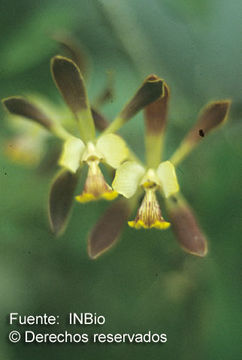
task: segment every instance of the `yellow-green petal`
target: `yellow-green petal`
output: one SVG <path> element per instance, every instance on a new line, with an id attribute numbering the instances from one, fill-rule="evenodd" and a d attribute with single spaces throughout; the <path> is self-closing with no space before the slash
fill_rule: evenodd
<path id="1" fill-rule="evenodd" d="M 135 193 L 139 184 L 140 181 L 145 172 L 145 170 L 141 165 L 136 162 L 132 161 L 127 161 L 118 168 L 116 172 L 114 180 L 112 184 L 113 189 L 125 197 L 128 198 L 132 197 Z"/>
<path id="2" fill-rule="evenodd" d="M 83 142 L 79 139 L 74 137 L 70 137 L 64 144 L 63 149 L 61 156 L 59 160 L 59 165 L 67 169 L 73 173 L 75 173 L 79 167 L 80 166 L 80 162 L 85 146 Z"/>
<path id="3" fill-rule="evenodd" d="M 178 192 L 179 190 L 179 185 L 178 183 L 174 165 L 169 161 L 165 161 L 160 164 L 157 170 L 157 175 L 159 179 L 162 189 L 163 195 L 167 198 L 171 195 Z"/>
<path id="4" fill-rule="evenodd" d="M 120 136 L 113 134 L 107 134 L 102 136 L 97 140 L 96 149 L 103 155 L 105 162 L 115 169 L 118 168 L 123 161 L 128 158 L 129 154 L 129 150 L 125 142 Z"/>

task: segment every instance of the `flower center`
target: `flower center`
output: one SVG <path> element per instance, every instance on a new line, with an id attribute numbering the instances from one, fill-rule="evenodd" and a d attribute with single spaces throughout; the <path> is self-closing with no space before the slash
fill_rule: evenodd
<path id="1" fill-rule="evenodd" d="M 99 160 L 90 158 L 87 162 L 89 169 L 88 167 L 88 172 L 86 181 L 84 187 L 83 193 L 75 198 L 77 200 L 82 203 L 91 201 L 103 198 L 107 200 L 111 200 L 118 196 L 118 193 L 112 190 L 112 188 L 107 184 L 101 171 L 99 167 Z"/>
<path id="2" fill-rule="evenodd" d="M 156 184 L 149 184 L 148 186 L 144 185 L 145 193 L 142 203 L 139 209 L 136 217 L 134 221 L 128 221 L 129 226 L 139 229 L 142 227 L 146 229 L 151 228 L 165 229 L 169 227 L 170 223 L 165 221 L 162 216 L 159 204 L 157 200 L 155 190 L 156 192 Z"/>
<path id="3" fill-rule="evenodd" d="M 89 162 L 91 163 L 93 161 L 97 160 L 99 162 L 103 157 L 101 153 L 97 150 L 95 145 L 92 142 L 88 142 L 85 149 L 82 159 L 82 161 L 87 162 L 89 166 Z"/>
<path id="4" fill-rule="evenodd" d="M 157 176 L 154 169 L 148 169 L 142 179 L 140 185 L 145 189 L 143 190 L 150 189 L 156 190 L 158 186 L 159 182 L 157 178 Z"/>

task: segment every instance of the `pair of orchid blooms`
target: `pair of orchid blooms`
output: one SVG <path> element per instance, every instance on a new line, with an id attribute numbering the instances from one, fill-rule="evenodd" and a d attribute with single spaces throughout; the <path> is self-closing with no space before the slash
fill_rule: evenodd
<path id="1" fill-rule="evenodd" d="M 230 100 L 224 100 L 212 102 L 205 107 L 198 116 L 198 121 L 181 143 L 170 159 L 166 161 L 161 161 L 164 133 L 166 123 L 169 98 L 169 88 L 163 80 L 155 75 L 148 76 L 132 98 L 111 123 L 107 123 L 99 112 L 91 108 L 88 99 L 84 80 L 79 68 L 73 60 L 62 56 L 55 56 L 51 62 L 51 69 L 53 78 L 65 102 L 75 117 L 80 133 L 80 138 L 68 131 L 57 121 L 48 115 L 44 110 L 22 97 L 10 97 L 3 100 L 4 105 L 10 113 L 32 120 L 45 128 L 58 138 L 63 141 L 63 148 L 59 161 L 61 169 L 55 178 L 52 184 L 49 197 L 49 217 L 51 228 L 56 235 L 61 234 L 65 229 L 73 203 L 74 195 L 80 174 L 85 166 L 89 166 L 83 192 L 74 198 L 81 203 L 102 199 L 113 201 L 118 195 L 122 196 L 110 206 L 97 223 L 89 235 L 88 242 L 88 253 L 91 258 L 96 258 L 112 246 L 117 240 L 126 221 L 132 227 L 137 229 L 144 228 L 166 229 L 170 226 L 170 222 L 180 244 L 187 252 L 200 256 L 207 255 L 207 241 L 198 224 L 190 207 L 180 193 L 175 168 L 201 140 L 207 134 L 226 120 L 230 105 Z M 146 165 L 142 164 L 125 142 L 116 132 L 142 109 L 144 110 L 145 126 Z M 111 186 L 107 183 L 100 168 L 101 163 L 105 164 L 110 171 L 115 170 L 115 174 Z M 169 222 L 163 218 L 157 196 L 158 192 L 165 201 Z M 134 220 L 130 221 L 130 216 L 142 197 L 142 201 Z M 96 137 L 96 130 L 102 128 L 100 134 Z"/>

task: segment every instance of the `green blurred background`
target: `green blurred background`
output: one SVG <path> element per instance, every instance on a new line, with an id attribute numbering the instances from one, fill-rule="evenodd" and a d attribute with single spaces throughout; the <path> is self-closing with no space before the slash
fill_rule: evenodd
<path id="1" fill-rule="evenodd" d="M 231 98 L 233 103 L 228 123 L 224 128 L 213 134 L 180 165 L 177 172 L 184 194 L 192 205 L 209 240 L 209 254 L 204 260 L 186 254 L 180 249 L 171 231 L 135 231 L 126 226 L 118 244 L 95 262 L 89 259 L 86 250 L 87 234 L 109 204 L 104 202 L 82 205 L 75 204 L 72 218 L 65 234 L 56 240 L 48 228 L 46 206 L 50 182 L 58 167 L 53 166 L 48 172 L 11 163 L 3 154 L 5 140 L 12 134 L 4 112 L 1 107 L 0 203 L 0 284 L 1 334 L 0 359 L 79 359 L 88 360 L 96 358 L 101 359 L 239 359 L 240 267 L 241 250 L 240 246 L 242 229 L 241 196 L 242 154 L 241 150 L 242 84 L 242 31 L 241 22 L 242 4 L 240 0 L 227 1 L 223 0 L 148 0 L 93 0 L 13 1 L 1 0 L 0 77 L 0 97 L 35 92 L 41 93 L 57 104 L 63 103 L 51 79 L 49 68 L 49 58 L 59 52 L 58 45 L 48 37 L 57 30 L 67 30 L 73 34 L 87 51 L 89 62 L 88 92 L 92 100 L 105 85 L 107 72 L 113 71 L 115 80 L 115 97 L 103 110 L 111 120 L 148 74 L 155 73 L 165 79 L 171 88 L 171 99 L 165 158 L 170 155 L 195 120 L 199 109 L 210 100 Z M 167 333 L 167 344 L 85 344 L 11 344 L 7 339 L 8 332 L 16 327 L 9 327 L 7 315 L 11 312 L 26 314 L 59 314 L 62 318 L 62 324 L 52 328 L 34 327 L 39 332 L 60 332 L 64 330 L 93 333 L 152 332 Z M 72 327 L 65 325 L 65 317 L 70 311 L 99 313 L 106 317 L 106 325 L 99 327 Z M 140 156 L 144 158 L 142 113 L 122 128 L 122 134 Z"/>

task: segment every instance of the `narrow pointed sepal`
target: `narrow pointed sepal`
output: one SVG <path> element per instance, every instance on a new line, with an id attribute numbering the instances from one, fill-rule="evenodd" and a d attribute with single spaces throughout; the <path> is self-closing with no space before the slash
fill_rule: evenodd
<path id="1" fill-rule="evenodd" d="M 163 80 L 155 75 L 149 75 L 145 80 L 141 86 L 135 94 L 128 103 L 127 103 L 119 114 L 106 130 L 106 132 L 115 132 L 124 124 L 133 117 L 146 106 L 155 101 L 160 97 L 163 96 Z"/>
<path id="2" fill-rule="evenodd" d="M 153 102 L 163 95 L 163 80 L 158 77 L 155 75 L 151 75 L 146 78 L 144 82 L 133 97 L 126 105 L 121 112 L 119 116 L 125 121 L 127 121 L 134 116 L 147 105 Z"/>
<path id="3" fill-rule="evenodd" d="M 70 172 L 66 170 L 62 170 L 55 178 L 50 190 L 48 207 L 49 213 L 49 219 L 50 225 L 52 230 L 55 235 L 61 235 L 65 229 L 68 221 L 74 197 L 74 193 L 77 183 L 78 179 L 78 175 Z"/>
<path id="4" fill-rule="evenodd" d="M 207 254 L 207 241 L 205 236 L 199 226 L 194 214 L 192 210 L 180 193 L 179 193 L 166 199 L 166 203 L 168 211 L 169 218 L 171 222 L 171 227 L 174 232 L 179 243 L 182 248 L 187 252 L 191 254 L 203 257 Z"/>
<path id="5" fill-rule="evenodd" d="M 146 106 L 144 110 L 145 120 L 145 135 L 146 155 L 147 163 L 148 167 L 154 168 L 157 167 L 161 160 L 163 143 L 164 133 L 167 119 L 169 96 L 170 98 L 170 92 L 167 84 L 165 82 L 163 83 L 164 89 L 164 94 L 155 101 Z"/>
<path id="6" fill-rule="evenodd" d="M 187 135 L 187 139 L 192 142 L 197 143 L 211 131 L 215 129 L 219 126 L 223 124 L 227 119 L 229 110 L 231 104 L 231 100 L 223 100 L 217 101 L 212 102 L 205 106 L 202 110 L 195 125 Z"/>
<path id="7" fill-rule="evenodd" d="M 40 109 L 38 107 L 22 97 L 12 96 L 14 97 L 9 97 L 2 100 L 4 106 L 7 110 L 9 113 L 26 118 L 35 122 L 42 126 L 48 130 L 51 131 L 52 128 L 54 124 L 52 120 Z"/>
<path id="8" fill-rule="evenodd" d="M 75 63 L 70 59 L 60 56 L 56 56 L 52 58 L 51 65 L 52 74 L 55 82 L 60 92 L 70 109 L 76 117 L 80 126 L 81 134 L 86 141 L 93 139 L 95 135 L 95 131 L 94 122 L 92 116 L 88 99 L 84 80 L 79 69 Z"/>
<path id="9" fill-rule="evenodd" d="M 168 86 L 164 81 L 163 84 L 163 94 L 155 101 L 146 106 L 144 110 L 145 117 L 146 133 L 151 135 L 155 135 L 163 133 L 166 125 L 168 109 L 168 105 L 170 96 L 170 91 Z"/>
<path id="10" fill-rule="evenodd" d="M 229 100 L 213 101 L 205 107 L 201 112 L 195 125 L 189 132 L 171 158 L 170 160 L 175 166 L 179 163 L 191 152 L 194 147 L 200 143 L 202 139 L 206 138 L 209 133 L 220 126 L 225 122 L 228 117 L 231 101 Z"/>
<path id="11" fill-rule="evenodd" d="M 128 201 L 124 199 L 120 199 L 109 207 L 94 227 L 89 236 L 88 241 L 88 253 L 91 259 L 95 259 L 112 247 L 117 241 L 122 229 L 126 222 L 129 216 L 131 211 L 130 206 Z"/>

